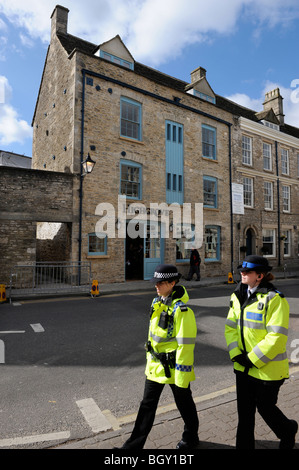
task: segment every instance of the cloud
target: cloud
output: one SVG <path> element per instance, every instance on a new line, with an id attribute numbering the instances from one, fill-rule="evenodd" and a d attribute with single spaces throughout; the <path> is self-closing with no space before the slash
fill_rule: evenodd
<path id="1" fill-rule="evenodd" d="M 18 112 L 9 104 L 12 94 L 12 89 L 6 77 L 0 75 L 0 145 L 9 145 L 16 142 L 20 143 L 24 143 L 25 139 L 32 138 L 32 129 L 30 125 L 24 120 L 20 119 Z"/>
<path id="2" fill-rule="evenodd" d="M 188 45 L 210 41 L 218 35 L 232 35 L 238 28 L 238 24 L 240 19 L 249 21 L 256 25 L 256 30 L 260 32 L 263 27 L 272 28 L 278 24 L 287 25 L 292 21 L 299 18 L 299 5 L 297 0 L 150 0 L 86 0 L 82 2 L 78 0 L 65 0 L 61 3 L 70 10 L 69 19 L 69 31 L 73 34 L 99 44 L 118 34 L 122 37 L 135 59 L 156 66 L 180 55 Z M 56 0 L 1 0 L 0 10 L 13 25 L 24 28 L 30 38 L 38 38 L 48 44 L 50 37 L 50 16 L 56 4 Z"/>

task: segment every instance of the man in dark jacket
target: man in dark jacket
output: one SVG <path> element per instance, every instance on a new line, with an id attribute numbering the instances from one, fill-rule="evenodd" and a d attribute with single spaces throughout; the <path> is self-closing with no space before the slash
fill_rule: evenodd
<path id="1" fill-rule="evenodd" d="M 192 247 L 190 257 L 190 266 L 189 273 L 187 279 L 188 281 L 192 280 L 193 274 L 196 274 L 196 281 L 200 281 L 200 267 L 201 259 L 199 254 L 196 248 L 194 247 Z"/>

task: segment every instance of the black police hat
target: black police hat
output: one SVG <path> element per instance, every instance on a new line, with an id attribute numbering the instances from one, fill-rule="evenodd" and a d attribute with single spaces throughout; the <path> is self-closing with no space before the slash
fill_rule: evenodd
<path id="1" fill-rule="evenodd" d="M 178 273 L 177 269 L 174 265 L 166 264 L 162 264 L 157 266 L 154 273 L 154 276 L 151 280 L 152 282 L 167 281 L 179 280 L 182 274 Z"/>
<path id="2" fill-rule="evenodd" d="M 238 266 L 238 270 L 242 271 L 243 272 L 251 271 L 260 272 L 268 272 L 272 270 L 272 267 L 268 264 L 268 259 L 261 256 L 255 255 L 250 255 L 246 257 L 245 258 L 242 264 Z"/>

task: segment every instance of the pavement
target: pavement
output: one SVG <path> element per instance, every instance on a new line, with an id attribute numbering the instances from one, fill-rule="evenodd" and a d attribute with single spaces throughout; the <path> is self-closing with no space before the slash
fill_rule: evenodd
<path id="1" fill-rule="evenodd" d="M 219 390 L 204 396 L 194 397 L 199 419 L 199 435 L 200 443 L 197 449 L 188 452 L 196 455 L 200 450 L 209 449 L 235 449 L 235 440 L 237 424 L 237 410 L 235 386 L 234 385 L 223 390 Z M 110 424 L 110 428 L 89 438 L 64 443 L 53 447 L 57 449 L 93 449 L 101 450 L 109 455 L 109 463 L 118 456 L 124 453 L 124 451 L 117 451 L 129 436 L 135 422 L 136 414 L 117 418 L 106 413 L 106 417 Z M 154 425 L 145 445 L 145 451 L 153 451 L 157 452 L 166 451 L 172 451 L 181 438 L 183 427 L 183 422 L 174 403 L 164 406 L 161 402 L 158 408 Z M 278 407 L 291 419 L 295 419 L 299 424 L 299 365 L 290 364 L 290 377 L 281 387 L 278 400 Z M 278 449 L 279 441 L 257 412 L 255 431 L 256 449 Z M 147 281 L 134 281 L 130 282 L 100 285 L 100 295 L 118 295 L 125 292 L 153 290 L 152 284 Z M 192 281 L 184 281 L 184 286 L 200 289 L 201 286 L 218 285 L 222 283 L 227 283 L 227 278 L 223 277 L 204 279 L 200 282 Z M 299 450 L 299 431 L 296 437 L 295 449 Z M 123 463 L 120 459 L 116 464 Z M 171 462 L 175 463 L 189 463 L 187 462 Z"/>
<path id="2" fill-rule="evenodd" d="M 235 385 L 226 389 L 218 391 L 202 397 L 194 397 L 199 419 L 199 435 L 200 443 L 197 449 L 186 452 L 190 454 L 197 453 L 205 449 L 213 450 L 220 449 L 235 449 L 235 440 L 237 424 L 237 411 Z M 155 423 L 149 435 L 144 449 L 158 451 L 173 451 L 181 438 L 183 427 L 183 422 L 174 404 L 158 407 Z M 112 425 L 114 428 L 85 439 L 70 442 L 56 446 L 55 449 L 97 449 L 106 450 L 108 456 L 110 452 L 118 455 L 123 452 L 114 449 L 121 447 L 129 436 L 134 424 L 136 414 L 111 420 Z M 292 365 L 290 369 L 290 377 L 281 387 L 278 400 L 278 406 L 289 419 L 295 419 L 299 424 L 299 401 L 298 397 L 299 383 L 299 366 Z M 279 448 L 279 441 L 257 412 L 255 431 L 256 449 L 273 450 Z M 299 450 L 299 434 L 297 432 L 295 449 Z"/>

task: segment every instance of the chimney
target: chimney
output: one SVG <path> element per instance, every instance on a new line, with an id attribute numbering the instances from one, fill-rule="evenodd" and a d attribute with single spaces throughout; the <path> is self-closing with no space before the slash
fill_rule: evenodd
<path id="1" fill-rule="evenodd" d="M 67 28 L 68 16 L 69 10 L 63 6 L 57 5 L 54 10 L 51 16 L 51 37 L 53 37 L 58 33 L 67 34 Z"/>
<path id="2" fill-rule="evenodd" d="M 189 74 L 191 75 L 191 84 L 192 84 L 199 81 L 201 79 L 206 77 L 206 69 L 203 68 L 203 67 L 199 67 Z"/>
<path id="3" fill-rule="evenodd" d="M 280 94 L 280 90 L 281 89 L 277 88 L 265 94 L 265 100 L 263 104 L 264 110 L 264 111 L 268 111 L 272 108 L 277 118 L 282 125 L 284 124 L 283 103 L 283 98 Z"/>

